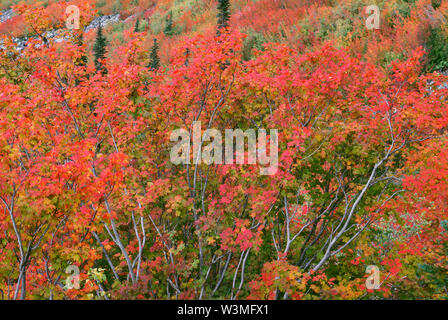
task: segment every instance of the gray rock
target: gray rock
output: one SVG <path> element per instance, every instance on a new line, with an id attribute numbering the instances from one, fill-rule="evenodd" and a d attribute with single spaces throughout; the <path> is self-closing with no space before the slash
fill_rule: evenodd
<path id="1" fill-rule="evenodd" d="M 1 11 L 2 14 L 0 16 L 0 23 L 2 23 L 12 18 L 15 14 L 13 10 L 14 9 L 9 9 Z"/>
<path id="2" fill-rule="evenodd" d="M 101 23 L 102 28 L 111 23 L 116 23 L 120 21 L 120 14 L 114 14 L 116 15 L 111 15 L 98 17 L 93 20 L 85 29 L 84 31 L 87 32 L 92 29 L 94 29 L 98 27 Z"/>
<path id="3" fill-rule="evenodd" d="M 120 21 L 120 14 L 115 14 L 113 15 L 103 16 L 95 18 L 86 28 L 85 26 L 84 32 L 97 28 L 101 24 L 102 27 L 106 26 L 112 23 L 116 23 Z M 49 40 L 52 40 L 59 43 L 60 42 L 67 40 L 62 34 L 61 36 L 62 30 L 60 29 L 56 30 L 51 30 L 44 32 L 43 36 Z M 20 52 L 24 49 L 27 41 L 31 38 L 39 38 L 36 36 L 32 36 L 34 37 L 15 38 L 12 40 L 16 43 L 16 47 Z M 3 10 L 3 13 L 0 17 L 0 23 L 8 20 L 14 16 L 13 9 Z M 4 49 L 1 40 L 0 42 L 0 49 Z"/>

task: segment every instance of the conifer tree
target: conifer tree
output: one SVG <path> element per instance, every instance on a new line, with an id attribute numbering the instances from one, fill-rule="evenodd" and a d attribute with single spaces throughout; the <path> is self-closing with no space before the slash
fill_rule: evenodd
<path id="1" fill-rule="evenodd" d="M 82 56 L 78 59 L 76 60 L 75 64 L 81 66 L 86 66 L 87 64 L 88 59 L 84 49 L 81 51 L 83 52 Z M 80 32 L 78 36 L 75 38 L 75 42 L 79 47 L 83 47 L 84 45 L 84 43 L 83 32 Z"/>
<path id="2" fill-rule="evenodd" d="M 151 50 L 150 57 L 150 62 L 148 66 L 148 68 L 152 69 L 153 70 L 157 70 L 160 66 L 160 61 L 158 53 L 159 51 L 159 46 L 156 38 L 154 38 L 154 42 L 153 46 Z"/>
<path id="3" fill-rule="evenodd" d="M 106 44 L 107 46 L 106 39 L 102 33 L 102 28 L 101 23 L 100 23 L 97 30 L 97 35 L 95 43 L 93 48 L 94 50 L 94 55 L 95 61 L 94 59 L 95 66 L 97 71 L 101 71 L 103 74 L 107 72 L 106 68 L 104 66 L 100 60 L 104 59 L 106 52 Z"/>
<path id="4" fill-rule="evenodd" d="M 166 18 L 166 22 L 165 26 L 164 33 L 166 36 L 172 36 L 174 33 L 173 26 L 173 22 L 172 13 L 170 12 Z"/>
<path id="5" fill-rule="evenodd" d="M 218 11 L 219 9 L 218 16 L 218 34 L 220 29 L 228 27 L 228 22 L 230 18 L 230 0 L 218 0 Z"/>
<path id="6" fill-rule="evenodd" d="M 190 49 L 188 48 L 186 48 L 185 53 L 185 60 L 184 65 L 187 66 L 189 65 Z"/>
<path id="7" fill-rule="evenodd" d="M 137 18 L 134 28 L 134 32 L 139 32 L 139 26 L 140 22 L 139 18 Z"/>
<path id="8" fill-rule="evenodd" d="M 437 10 L 441 5 L 441 0 L 431 0 L 431 4 L 433 8 Z"/>

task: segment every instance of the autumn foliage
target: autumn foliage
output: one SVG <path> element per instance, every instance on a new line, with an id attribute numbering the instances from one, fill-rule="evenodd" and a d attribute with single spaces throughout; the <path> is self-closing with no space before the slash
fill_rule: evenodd
<path id="1" fill-rule="evenodd" d="M 157 69 L 147 67 L 150 59 L 148 43 L 154 41 L 150 30 L 134 32 L 132 23 L 122 31 L 123 41 L 112 41 L 103 63 L 108 72 L 96 72 L 92 57 L 93 32 L 82 38 L 82 32 L 63 29 L 64 6 L 56 2 L 47 7 L 23 2 L 14 8 L 21 17 L 0 26 L 3 35 L 0 61 L 0 290 L 4 299 L 386 299 L 447 299 L 448 181 L 448 158 L 446 129 L 448 125 L 447 75 L 425 72 L 426 53 L 422 46 L 431 22 L 422 13 L 429 3 L 421 0 L 399 25 L 375 31 L 364 30 L 362 16 L 354 20 L 354 30 L 342 36 L 332 34 L 319 40 L 317 20 L 321 13 L 329 17 L 336 13 L 329 1 L 261 1 L 235 1 L 232 5 L 243 9 L 230 20 L 230 28 L 217 34 L 210 21 L 216 2 L 203 1 L 202 16 L 175 13 L 175 24 L 184 26 L 186 32 L 171 36 L 160 34 L 162 65 Z M 193 121 L 201 121 L 202 128 L 279 129 L 278 170 L 273 175 L 260 175 L 260 165 L 193 163 L 179 166 L 170 162 L 171 132 L 182 127 L 192 131 Z M 144 10 L 149 17 L 174 5 L 172 1 L 146 2 L 134 7 L 129 0 L 123 2 L 127 16 Z M 381 286 L 376 290 L 366 289 L 366 266 L 375 264 L 381 271 Z M 87 26 L 97 13 L 92 1 L 74 1 L 82 8 L 81 25 Z M 33 36 L 22 51 L 18 50 L 13 40 L 16 24 Z M 79 288 L 67 283 L 69 265 L 80 269 Z M 60 27 L 65 41 L 43 38 L 45 30 Z M 247 50 L 254 32 L 262 34 L 265 40 Z M 261 11 L 265 3 L 272 12 L 272 24 Z M 390 59 L 393 45 L 403 51 L 402 56 Z M 295 15 L 301 18 L 302 27 L 292 28 Z M 341 10 L 349 10 L 356 1 L 348 1 Z M 436 11 L 446 12 L 445 4 Z M 405 30 L 416 37 L 405 36 Z"/>

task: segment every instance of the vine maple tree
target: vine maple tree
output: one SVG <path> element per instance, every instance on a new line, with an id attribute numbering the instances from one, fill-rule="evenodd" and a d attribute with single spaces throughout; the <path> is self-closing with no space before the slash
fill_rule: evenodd
<path id="1" fill-rule="evenodd" d="M 207 299 L 286 299 L 361 298 L 374 295 L 385 298 L 443 298 L 446 294 L 447 180 L 446 128 L 448 124 L 446 75 L 421 73 L 425 53 L 421 48 L 411 51 L 406 59 L 394 61 L 385 68 L 353 54 L 351 48 L 340 48 L 331 43 L 321 43 L 306 51 L 286 43 L 265 43 L 262 50 L 254 50 L 253 59 L 243 61 L 245 34 L 232 28 L 207 32 L 170 43 L 169 62 L 157 68 L 148 68 L 149 56 L 143 32 L 124 30 L 125 41 L 103 60 L 107 73 L 96 72 L 93 62 L 84 63 L 88 52 L 80 31 L 65 31 L 63 43 L 41 36 L 54 23 L 45 10 L 26 5 L 16 7 L 37 36 L 28 40 L 23 52 L 17 49 L 11 37 L 4 36 L 0 59 L 0 287 L 4 299 L 120 299 Z M 185 127 L 192 137 L 194 121 L 201 121 L 202 129 L 251 128 L 278 129 L 278 170 L 271 175 L 260 175 L 260 165 L 190 163 L 175 165 L 170 161 L 171 131 Z M 365 265 L 380 265 L 383 274 L 381 288 L 374 292 L 365 288 Z M 75 265 L 80 271 L 80 288 L 67 285 L 67 267 Z M 86 26 L 93 16 L 89 1 L 78 1 L 84 7 L 81 25 Z"/>

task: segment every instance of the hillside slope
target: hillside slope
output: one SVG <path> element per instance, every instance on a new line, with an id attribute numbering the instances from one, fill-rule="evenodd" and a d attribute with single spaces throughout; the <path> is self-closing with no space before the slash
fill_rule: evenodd
<path id="1" fill-rule="evenodd" d="M 446 18 L 448 3 L 435 0 L 405 0 L 379 1 L 355 0 L 337 1 L 287 0 L 230 0 L 23 1 L 2 1 L 0 61 L 0 291 L 4 299 L 321 299 L 448 299 L 448 91 L 446 70 L 448 61 Z M 64 13 L 69 3 L 79 10 L 79 28 L 68 28 L 73 21 Z"/>

